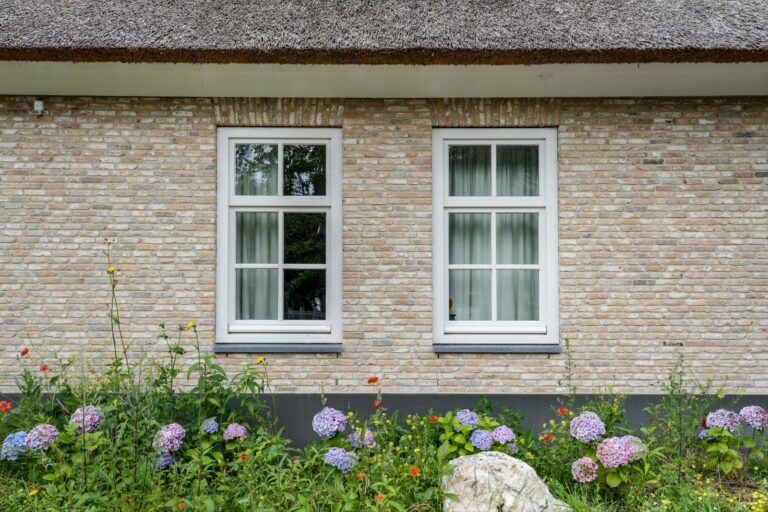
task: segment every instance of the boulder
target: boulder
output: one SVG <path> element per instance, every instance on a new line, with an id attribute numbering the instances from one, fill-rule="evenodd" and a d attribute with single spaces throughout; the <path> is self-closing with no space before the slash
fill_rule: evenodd
<path id="1" fill-rule="evenodd" d="M 455 495 L 454 499 L 447 497 L 444 503 L 444 512 L 562 512 L 570 510 L 565 504 L 552 496 L 547 487 L 528 464 L 518 459 L 502 453 L 490 451 L 477 454 L 459 457 L 450 462 L 456 468 L 453 473 L 443 478 L 442 487 L 446 494 Z"/>

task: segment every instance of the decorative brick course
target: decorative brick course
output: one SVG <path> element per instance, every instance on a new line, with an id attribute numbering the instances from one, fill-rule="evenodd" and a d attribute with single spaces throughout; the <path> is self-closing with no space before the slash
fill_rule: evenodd
<path id="1" fill-rule="evenodd" d="M 0 97 L 0 365 L 8 369 L 21 345 L 47 360 L 85 353 L 95 360 L 110 349 L 105 311 L 109 299 L 102 240 L 116 238 L 114 258 L 121 271 L 119 294 L 127 333 L 136 353 L 149 358 L 162 354 L 155 325 L 197 321 L 205 348 L 213 343 L 215 276 L 216 126 L 341 126 L 343 130 L 343 286 L 344 352 L 340 355 L 270 354 L 270 374 L 279 391 L 370 392 L 366 377 L 380 375 L 385 392 L 551 393 L 560 391 L 565 355 L 476 354 L 434 355 L 431 344 L 432 213 L 431 200 L 431 127 L 436 126 L 558 126 L 560 241 L 561 333 L 572 342 L 576 382 L 585 393 L 612 382 L 630 393 L 654 392 L 674 360 L 682 353 L 702 378 L 712 376 L 719 385 L 728 374 L 727 389 L 768 394 L 768 98 L 522 100 L 518 99 L 360 99 L 46 98 L 46 114 L 39 118 L 32 112 L 32 97 Z M 216 357 L 232 371 L 256 357 L 238 354 Z M 0 389 L 11 389 L 13 371 L 2 371 Z"/>

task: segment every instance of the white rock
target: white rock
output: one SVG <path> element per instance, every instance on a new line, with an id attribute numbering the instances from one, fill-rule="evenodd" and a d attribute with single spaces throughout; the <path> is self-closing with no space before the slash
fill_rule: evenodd
<path id="1" fill-rule="evenodd" d="M 523 461 L 502 453 L 490 451 L 456 458 L 450 462 L 455 468 L 454 473 L 443 478 L 442 486 L 445 493 L 455 495 L 457 499 L 446 498 L 444 505 L 444 512 L 563 512 L 570 509 L 562 502 L 555 499 L 533 469 Z"/>

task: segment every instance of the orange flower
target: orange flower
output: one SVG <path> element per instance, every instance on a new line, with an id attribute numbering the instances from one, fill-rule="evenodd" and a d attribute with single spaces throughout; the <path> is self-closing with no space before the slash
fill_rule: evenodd
<path id="1" fill-rule="evenodd" d="M 569 410 L 565 407 L 560 407 L 556 409 L 557 414 L 561 417 L 565 417 L 567 415 L 568 411 Z"/>
<path id="2" fill-rule="evenodd" d="M 438 422 L 440 418 L 439 417 L 435 415 L 432 415 L 428 417 L 432 423 L 434 423 Z"/>
<path id="3" fill-rule="evenodd" d="M 4 401 L 0 401 L 0 412 L 5 413 L 9 412 L 13 407 L 13 403 L 12 402 Z"/>
<path id="4" fill-rule="evenodd" d="M 19 353 L 21 357 L 25 357 L 29 352 L 29 351 L 28 347 L 23 347 L 21 351 Z"/>
<path id="5" fill-rule="evenodd" d="M 375 498 L 375 500 L 380 504 L 384 502 L 385 496 L 382 494 L 377 494 Z"/>
<path id="6" fill-rule="evenodd" d="M 547 433 L 543 435 L 543 444 L 546 445 L 553 439 L 553 435 L 548 433 Z"/>
<path id="7" fill-rule="evenodd" d="M 184 502 L 180 502 L 178 505 L 178 509 L 180 510 L 184 510 L 186 508 L 186 504 Z"/>
<path id="8" fill-rule="evenodd" d="M 381 408 L 381 402 L 377 400 L 372 403 L 372 405 L 373 409 L 377 410 Z"/>
<path id="9" fill-rule="evenodd" d="M 365 473 L 361 472 L 362 473 L 358 473 L 357 476 L 358 480 L 363 481 L 369 476 Z"/>
<path id="10" fill-rule="evenodd" d="M 414 466 L 412 467 L 411 467 L 409 471 L 410 475 L 416 477 L 420 475 L 421 473 L 420 467 Z"/>
<path id="11" fill-rule="evenodd" d="M 49 370 L 49 365 L 44 363 L 45 364 L 41 364 L 39 368 L 40 372 L 45 373 Z"/>
<path id="12" fill-rule="evenodd" d="M 247 453 L 243 453 L 240 457 L 243 462 L 247 462 L 249 459 L 248 455 Z"/>
<path id="13" fill-rule="evenodd" d="M 370 384 L 374 384 L 378 382 L 379 382 L 379 377 L 375 376 L 374 376 L 367 378 L 367 383 Z"/>

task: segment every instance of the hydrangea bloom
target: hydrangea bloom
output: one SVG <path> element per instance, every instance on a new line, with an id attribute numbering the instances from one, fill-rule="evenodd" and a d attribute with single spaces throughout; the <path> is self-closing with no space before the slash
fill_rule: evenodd
<path id="1" fill-rule="evenodd" d="M 470 437 L 470 441 L 472 445 L 481 450 L 485 451 L 490 449 L 494 442 L 494 438 L 492 433 L 487 430 L 482 429 L 478 429 L 473 432 Z"/>
<path id="2" fill-rule="evenodd" d="M 768 428 L 768 412 L 763 408 L 756 405 L 743 407 L 739 413 L 740 418 L 743 422 L 749 425 L 756 430 L 760 430 Z"/>
<path id="3" fill-rule="evenodd" d="M 456 417 L 463 426 L 467 426 L 475 428 L 480 420 L 479 415 L 473 411 L 466 409 L 464 409 L 457 412 Z"/>
<path id="4" fill-rule="evenodd" d="M 509 443 L 508 446 L 513 454 L 517 454 L 519 451 L 519 447 L 514 443 Z"/>
<path id="5" fill-rule="evenodd" d="M 48 424 L 41 424 L 36 426 L 27 433 L 25 441 L 25 445 L 26 449 L 34 451 L 46 451 L 53 443 L 58 435 L 58 431 L 55 426 Z"/>
<path id="6" fill-rule="evenodd" d="M 223 434 L 223 439 L 228 442 L 235 439 L 244 439 L 248 437 L 247 431 L 245 427 L 237 423 L 232 423 L 228 425 Z"/>
<path id="7" fill-rule="evenodd" d="M 643 442 L 638 438 L 631 435 L 627 435 L 620 438 L 628 444 L 628 448 L 632 453 L 632 457 L 635 458 L 640 454 L 646 451 L 646 448 Z"/>
<path id="8" fill-rule="evenodd" d="M 605 425 L 598 415 L 592 412 L 583 412 L 572 420 L 570 424 L 570 434 L 579 441 L 587 443 L 600 438 L 606 432 Z"/>
<path id="9" fill-rule="evenodd" d="M 2 451 L 0 451 L 0 460 L 4 460 L 15 461 L 25 451 L 26 447 L 25 441 L 27 436 L 26 432 L 20 431 L 21 432 L 16 432 L 9 435 L 4 439 L 2 446 Z"/>
<path id="10" fill-rule="evenodd" d="M 345 450 L 341 448 L 330 448 L 324 457 L 325 462 L 330 465 L 337 468 L 343 472 L 347 472 L 357 464 L 358 456 L 353 452 Z"/>
<path id="11" fill-rule="evenodd" d="M 642 445 L 638 445 L 638 440 L 632 436 L 626 436 L 622 437 L 612 437 L 605 440 L 597 446 L 596 454 L 598 459 L 605 467 L 612 468 L 626 465 L 634 459 L 639 452 L 643 450 Z"/>
<path id="12" fill-rule="evenodd" d="M 349 435 L 349 441 L 352 447 L 358 447 L 367 446 L 373 448 L 377 446 L 373 432 L 369 429 L 366 429 L 361 442 L 361 432 L 362 431 L 358 430 Z"/>
<path id="13" fill-rule="evenodd" d="M 78 424 L 77 433 L 88 432 L 92 432 L 101 425 L 104 419 L 104 415 L 99 407 L 87 405 L 74 410 L 76 411 L 70 416 L 70 424 Z"/>
<path id="14" fill-rule="evenodd" d="M 176 451 L 180 448 L 185 436 L 185 431 L 183 427 L 175 422 L 161 427 L 155 437 L 153 444 L 154 449 L 160 453 L 164 453 Z"/>
<path id="15" fill-rule="evenodd" d="M 500 426 L 495 428 L 492 434 L 494 440 L 502 444 L 506 444 L 517 438 L 512 429 L 504 425 Z"/>
<path id="16" fill-rule="evenodd" d="M 708 428 L 721 428 L 730 431 L 734 431 L 739 428 L 741 420 L 737 413 L 724 409 L 718 409 L 717 411 L 711 412 L 707 415 L 706 422 Z"/>
<path id="17" fill-rule="evenodd" d="M 316 434 L 322 437 L 331 438 L 344 431 L 347 425 L 347 420 L 345 415 L 339 410 L 329 407 L 325 407 L 313 417 L 312 424 L 313 429 Z"/>
<path id="18" fill-rule="evenodd" d="M 201 425 L 201 431 L 205 433 L 212 434 L 216 433 L 220 427 L 214 418 L 210 418 L 203 421 Z"/>
<path id="19" fill-rule="evenodd" d="M 590 457 L 582 457 L 574 462 L 571 469 L 574 480 L 580 483 L 586 483 L 594 481 L 597 477 L 598 465 Z"/>
<path id="20" fill-rule="evenodd" d="M 176 459 L 172 454 L 168 452 L 164 452 L 158 456 L 158 459 L 156 463 L 156 469 L 160 470 L 164 470 L 170 468 L 176 460 Z"/>

